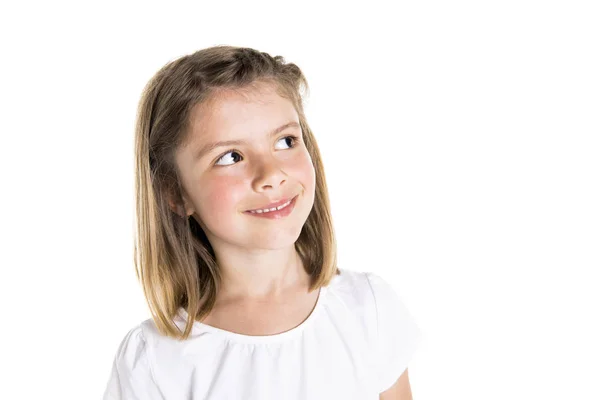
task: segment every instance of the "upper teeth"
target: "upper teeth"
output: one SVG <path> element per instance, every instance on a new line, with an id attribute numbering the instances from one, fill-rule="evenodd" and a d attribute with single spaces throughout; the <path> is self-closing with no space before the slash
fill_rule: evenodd
<path id="1" fill-rule="evenodd" d="M 250 213 L 262 213 L 271 212 L 276 210 L 280 210 L 284 208 L 290 204 L 291 202 L 291 200 L 287 202 L 277 207 L 276 207 L 269 209 L 255 210 L 251 210 Z"/>

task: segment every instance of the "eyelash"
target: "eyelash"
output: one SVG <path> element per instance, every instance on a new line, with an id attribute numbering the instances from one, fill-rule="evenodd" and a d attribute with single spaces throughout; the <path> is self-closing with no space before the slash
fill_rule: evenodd
<path id="1" fill-rule="evenodd" d="M 239 151 L 235 149 L 231 149 L 219 155 L 213 163 L 214 166 L 219 167 L 226 167 L 231 166 L 236 164 L 237 162 L 233 164 L 227 165 L 217 165 L 218 162 L 227 154 L 235 152 L 239 154 Z M 287 150 L 295 148 L 298 144 L 299 138 L 300 137 L 292 135 L 288 135 L 280 138 L 276 141 L 280 141 L 281 139 L 292 138 L 292 144 L 290 148 Z"/>

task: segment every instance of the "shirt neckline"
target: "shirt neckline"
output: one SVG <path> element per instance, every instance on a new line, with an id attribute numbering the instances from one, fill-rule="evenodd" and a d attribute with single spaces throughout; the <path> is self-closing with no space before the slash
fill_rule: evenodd
<path id="1" fill-rule="evenodd" d="M 301 334 L 307 327 L 311 325 L 321 312 L 325 304 L 328 287 L 323 286 L 319 290 L 319 294 L 316 302 L 311 312 L 303 322 L 291 329 L 280 333 L 269 335 L 248 335 L 237 333 L 209 325 L 199 321 L 194 321 L 192 333 L 196 334 L 203 333 L 210 333 L 233 342 L 261 344 L 279 342 L 291 339 Z M 188 315 L 184 308 L 180 308 L 180 316 L 185 323 Z"/>

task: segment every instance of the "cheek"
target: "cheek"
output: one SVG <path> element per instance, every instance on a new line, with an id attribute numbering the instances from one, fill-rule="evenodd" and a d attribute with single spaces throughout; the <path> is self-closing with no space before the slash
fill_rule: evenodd
<path id="1" fill-rule="evenodd" d="M 306 150 L 300 158 L 298 164 L 298 168 L 297 172 L 302 185 L 304 186 L 305 190 L 314 190 L 315 184 L 315 172 L 310 155 Z"/>
<path id="2" fill-rule="evenodd" d="M 202 198 L 200 202 L 200 213 L 204 214 L 206 210 L 210 210 L 210 214 L 208 218 L 213 218 L 218 215 L 224 213 L 231 214 L 231 210 L 239 206 L 243 200 L 244 196 L 244 192 L 243 185 L 238 178 L 225 176 L 203 183 Z"/>

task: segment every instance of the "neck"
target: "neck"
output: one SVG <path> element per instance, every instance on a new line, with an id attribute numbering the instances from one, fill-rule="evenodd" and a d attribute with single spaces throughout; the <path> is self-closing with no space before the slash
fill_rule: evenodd
<path id="1" fill-rule="evenodd" d="M 257 252 L 243 255 L 243 263 L 229 263 L 217 257 L 222 279 L 218 296 L 223 300 L 252 301 L 276 301 L 284 298 L 291 293 L 298 293 L 299 289 L 307 293 L 310 282 L 310 276 L 305 270 L 301 259 L 294 246 L 290 248 Z"/>

